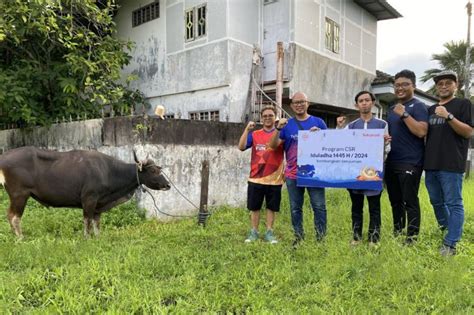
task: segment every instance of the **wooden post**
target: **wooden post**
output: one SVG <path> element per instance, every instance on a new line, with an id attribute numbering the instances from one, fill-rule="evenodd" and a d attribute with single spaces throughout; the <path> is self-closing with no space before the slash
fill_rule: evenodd
<path id="1" fill-rule="evenodd" d="M 282 99 L 283 89 L 283 59 L 284 57 L 283 42 L 278 42 L 277 45 L 277 58 L 276 71 L 277 69 L 276 76 L 276 101 L 277 105 L 276 108 L 277 115 L 277 119 L 281 118 Z"/>
<path id="2" fill-rule="evenodd" d="M 204 160 L 202 164 L 201 177 L 201 188 L 200 203 L 198 220 L 198 224 L 202 226 L 205 226 L 206 221 L 208 214 L 208 197 L 209 175 L 209 162 L 208 160 Z"/>
<path id="3" fill-rule="evenodd" d="M 471 73 L 471 50 L 470 31 L 471 25 L 472 5 L 470 1 L 469 1 L 466 6 L 467 10 L 468 18 L 467 42 L 466 54 L 465 65 L 465 70 L 466 74 L 465 75 L 464 98 L 469 99 L 470 99 L 470 89 L 471 83 L 470 85 Z"/>

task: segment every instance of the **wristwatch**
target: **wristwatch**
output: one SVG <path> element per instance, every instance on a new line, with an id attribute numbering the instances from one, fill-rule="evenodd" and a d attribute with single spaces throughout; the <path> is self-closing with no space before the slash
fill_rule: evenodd
<path id="1" fill-rule="evenodd" d="M 450 113 L 448 113 L 446 120 L 446 121 L 450 121 L 454 119 L 454 115 Z"/>
<path id="2" fill-rule="evenodd" d="M 405 111 L 405 112 L 402 113 L 401 118 L 401 119 L 405 119 L 409 117 L 411 115 L 409 113 Z"/>

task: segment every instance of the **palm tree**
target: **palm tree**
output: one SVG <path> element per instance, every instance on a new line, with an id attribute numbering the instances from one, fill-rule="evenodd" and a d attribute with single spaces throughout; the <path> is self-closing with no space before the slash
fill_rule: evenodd
<path id="1" fill-rule="evenodd" d="M 466 53 L 467 45 L 465 41 L 460 41 L 458 42 L 453 41 L 443 44 L 446 50 L 440 54 L 433 54 L 431 59 L 438 62 L 441 68 L 434 68 L 426 70 L 424 74 L 420 79 L 422 82 L 426 82 L 432 79 L 435 75 L 441 71 L 446 70 L 451 70 L 456 72 L 458 76 L 458 96 L 464 95 L 464 90 L 463 92 L 466 70 Z M 427 92 L 435 95 L 435 86 L 433 85 Z M 474 54 L 471 54 L 471 64 L 474 63 Z"/>

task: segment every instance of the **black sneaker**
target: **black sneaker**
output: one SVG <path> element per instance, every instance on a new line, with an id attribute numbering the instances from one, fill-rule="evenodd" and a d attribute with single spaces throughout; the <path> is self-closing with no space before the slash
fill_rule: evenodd
<path id="1" fill-rule="evenodd" d="M 414 246 L 417 242 L 417 236 L 408 236 L 405 240 L 404 245 L 409 246 Z"/>
<path id="2" fill-rule="evenodd" d="M 304 238 L 296 237 L 293 242 L 292 245 L 293 249 L 295 249 L 302 243 L 303 239 Z"/>
<path id="3" fill-rule="evenodd" d="M 440 252 L 441 256 L 447 257 L 456 255 L 456 248 L 454 247 L 443 244 L 440 249 Z"/>
<path id="4" fill-rule="evenodd" d="M 318 242 L 319 243 L 324 241 L 325 239 L 325 235 L 323 234 L 316 233 L 316 237 L 315 238 L 316 242 Z"/>
<path id="5" fill-rule="evenodd" d="M 402 236 L 404 231 L 402 230 L 395 230 L 394 229 L 393 234 L 395 238 Z"/>

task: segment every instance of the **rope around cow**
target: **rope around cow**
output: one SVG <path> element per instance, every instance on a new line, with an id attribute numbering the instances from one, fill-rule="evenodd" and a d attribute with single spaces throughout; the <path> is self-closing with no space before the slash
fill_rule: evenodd
<path id="1" fill-rule="evenodd" d="M 199 210 L 199 213 L 195 215 L 175 215 L 167 213 L 159 209 L 156 203 L 156 201 L 152 193 L 140 183 L 138 172 L 141 171 L 141 163 L 137 163 L 137 171 L 136 173 L 138 185 L 142 192 L 146 192 L 149 194 L 153 201 L 155 209 L 155 213 L 158 217 L 158 212 L 166 216 L 173 217 L 190 218 L 199 217 L 199 222 L 203 222 L 213 213 L 209 212 L 201 212 L 199 208 L 177 188 L 173 181 L 162 171 L 161 172 L 163 175 L 182 197 L 196 209 Z"/>

